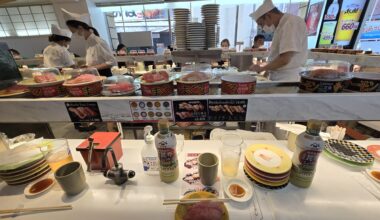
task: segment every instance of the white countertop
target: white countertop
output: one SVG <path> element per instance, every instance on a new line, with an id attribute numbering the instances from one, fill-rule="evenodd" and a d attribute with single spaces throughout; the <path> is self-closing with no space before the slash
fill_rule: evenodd
<path id="1" fill-rule="evenodd" d="M 86 174 L 88 188 L 80 194 L 70 198 L 66 197 L 58 185 L 42 196 L 32 199 L 26 198 L 23 194 L 24 187 L 15 187 L 7 186 L 4 182 L 0 184 L 0 199 L 1 209 L 22 208 L 72 204 L 74 210 L 26 215 L 19 216 L 15 219 L 52 219 L 56 220 L 63 219 L 89 219 L 93 220 L 98 219 L 142 219 L 174 219 L 175 206 L 162 206 L 163 199 L 178 198 L 180 194 L 181 176 L 175 183 L 169 184 L 161 183 L 158 176 L 148 176 L 143 173 L 140 155 L 140 150 L 143 144 L 142 140 L 125 140 L 123 144 L 124 155 L 121 161 L 126 169 L 136 170 L 136 177 L 130 180 L 122 187 L 114 185 L 111 181 L 107 180 L 99 173 Z M 379 219 L 380 213 L 380 202 L 360 185 L 355 179 L 359 179 L 369 185 L 372 184 L 358 172 L 321 155 L 318 164 L 317 172 L 312 185 L 309 189 L 300 189 L 289 184 L 286 188 L 274 191 L 270 190 L 265 190 L 254 185 L 254 189 L 262 207 L 264 219 L 362 219 L 365 215 L 365 219 Z M 211 152 L 218 153 L 218 149 L 222 144 L 218 141 L 185 141 L 184 149 L 180 156 L 180 164 L 182 163 L 185 152 Z M 251 202 L 244 207 L 231 203 L 226 204 L 231 219 L 246 220 L 255 219 L 253 206 Z M 286 149 L 286 141 L 246 141 L 247 145 L 255 143 L 264 143 L 273 144 Z M 74 160 L 80 161 L 86 167 L 79 153 L 73 150 Z M 380 143 L 376 141 L 361 141 L 357 143 L 364 147 L 370 144 Z M 73 149 L 83 140 L 69 140 L 70 145 Z M 239 176 L 246 179 L 242 173 L 242 166 L 241 164 Z M 380 163 L 376 161 L 374 166 L 380 167 Z"/>

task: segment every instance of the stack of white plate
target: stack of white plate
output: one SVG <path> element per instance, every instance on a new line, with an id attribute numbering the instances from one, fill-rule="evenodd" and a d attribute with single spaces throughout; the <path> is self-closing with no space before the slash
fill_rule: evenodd
<path id="1" fill-rule="evenodd" d="M 189 9 L 174 9 L 175 30 L 175 38 L 177 49 L 181 50 L 185 50 L 186 48 L 186 39 L 187 23 L 189 22 L 190 14 L 190 13 Z"/>
<path id="2" fill-rule="evenodd" d="M 203 20 L 205 24 L 206 28 L 206 37 L 207 35 L 206 44 L 207 48 L 215 48 L 219 39 L 218 34 L 217 36 L 218 30 L 217 32 L 218 27 L 219 17 L 219 5 L 217 4 L 207 4 L 202 6 L 202 12 Z"/>
<path id="3" fill-rule="evenodd" d="M 206 32 L 205 27 L 202 23 L 196 22 L 189 22 L 187 26 L 187 48 L 191 50 L 204 50 L 206 47 Z"/>

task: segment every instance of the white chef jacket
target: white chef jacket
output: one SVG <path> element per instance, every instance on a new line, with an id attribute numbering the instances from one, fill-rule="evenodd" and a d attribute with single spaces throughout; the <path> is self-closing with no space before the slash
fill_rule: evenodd
<path id="1" fill-rule="evenodd" d="M 101 64 L 105 63 L 110 65 L 113 66 L 117 66 L 117 62 L 114 56 L 112 51 L 106 42 L 99 37 L 92 33 L 88 38 L 86 41 L 86 65 L 88 66 L 92 66 Z"/>
<path id="2" fill-rule="evenodd" d="M 71 57 L 70 54 L 66 48 L 54 42 L 48 46 L 44 49 L 43 53 L 44 59 L 44 66 L 47 67 L 69 67 L 73 65 L 75 65 L 75 63 Z"/>
<path id="3" fill-rule="evenodd" d="M 269 61 L 271 61 L 281 54 L 288 52 L 297 52 L 293 57 L 288 64 L 274 71 L 269 71 L 270 75 L 270 80 L 277 81 L 299 81 L 299 74 L 303 69 L 302 67 L 304 66 L 307 60 L 308 55 L 307 44 L 307 30 L 306 25 L 304 20 L 298 16 L 293 15 L 285 13 L 282 17 L 274 33 L 271 49 L 269 57 Z"/>

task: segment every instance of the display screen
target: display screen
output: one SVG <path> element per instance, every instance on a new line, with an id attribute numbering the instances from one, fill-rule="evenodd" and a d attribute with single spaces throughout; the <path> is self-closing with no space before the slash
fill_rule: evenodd
<path id="1" fill-rule="evenodd" d="M 0 43 L 0 68 L 1 72 L 0 77 L 0 87 L 1 87 L 5 84 L 6 84 L 10 83 L 14 81 L 21 80 L 22 78 L 17 65 L 11 54 L 8 50 L 8 48 L 5 43 Z"/>
<path id="2" fill-rule="evenodd" d="M 360 39 L 359 48 L 365 50 L 370 50 L 375 53 L 380 53 L 380 1 L 378 1 L 373 9 L 369 9 L 367 10 L 372 10 L 371 15 L 365 23 L 361 33 Z"/>
<path id="3" fill-rule="evenodd" d="M 338 46 L 345 48 L 352 48 L 354 43 L 363 19 L 369 0 L 328 0 L 327 2 L 326 9 L 323 15 L 323 21 L 321 29 L 321 32 L 319 36 L 318 47 L 329 47 L 333 45 Z"/>
<path id="4" fill-rule="evenodd" d="M 344 0 L 342 6 L 339 17 L 339 20 L 335 36 L 334 41 L 335 44 L 345 46 L 349 45 L 353 37 L 355 30 L 356 32 L 359 28 L 361 20 L 361 15 L 364 14 L 363 12 L 366 2 L 365 0 Z"/>
<path id="5" fill-rule="evenodd" d="M 306 24 L 307 28 L 308 36 L 317 36 L 318 26 L 324 4 L 324 3 L 322 0 L 321 2 L 317 2 L 312 4 L 310 4 L 306 18 Z"/>

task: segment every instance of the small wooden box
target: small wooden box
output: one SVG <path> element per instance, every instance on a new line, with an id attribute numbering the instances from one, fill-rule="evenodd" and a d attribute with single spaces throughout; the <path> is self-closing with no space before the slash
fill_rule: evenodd
<path id="1" fill-rule="evenodd" d="M 121 143 L 121 134 L 118 132 L 95 132 L 94 134 L 89 137 L 94 138 L 93 144 L 94 142 L 94 148 L 92 153 L 91 166 L 92 170 L 103 170 L 102 164 L 102 160 L 104 152 L 107 147 L 112 147 L 118 161 L 123 155 Z M 89 146 L 89 142 L 87 139 L 78 146 L 77 146 L 76 150 L 80 152 L 85 162 L 88 164 Z M 109 169 L 115 165 L 113 161 L 111 152 L 107 152 L 107 159 L 106 168 Z"/>

